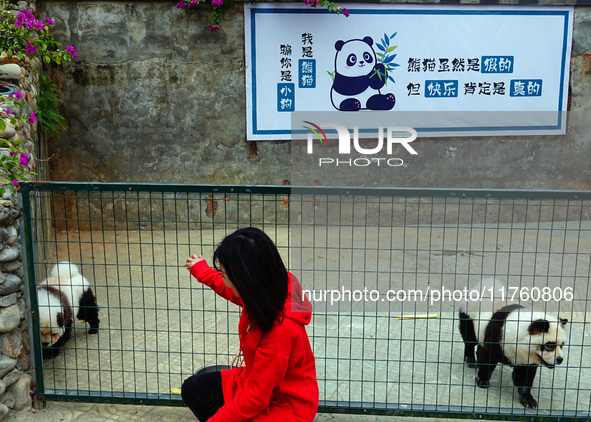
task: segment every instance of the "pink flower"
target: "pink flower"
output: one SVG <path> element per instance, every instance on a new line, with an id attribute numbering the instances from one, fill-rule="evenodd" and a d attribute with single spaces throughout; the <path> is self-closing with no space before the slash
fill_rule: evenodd
<path id="1" fill-rule="evenodd" d="M 66 51 L 67 52 L 71 53 L 74 58 L 77 58 L 78 56 L 78 55 L 74 47 L 72 46 L 67 46 Z"/>
<path id="2" fill-rule="evenodd" d="M 349 13 L 347 9 L 345 8 L 343 8 L 343 12 L 345 16 L 345 17 L 349 17 Z"/>
<path id="3" fill-rule="evenodd" d="M 24 27 L 23 26 L 29 29 L 43 29 L 43 23 L 37 21 L 31 11 L 25 10 L 17 15 L 17 19 L 14 26 Z"/>
<path id="4" fill-rule="evenodd" d="M 48 18 L 47 17 L 44 21 L 48 24 L 50 25 L 54 25 L 55 24 L 55 20 Z"/>
<path id="5" fill-rule="evenodd" d="M 9 109 L 8 108 L 5 112 L 6 116 L 7 115 L 13 114 L 11 110 Z"/>
<path id="6" fill-rule="evenodd" d="M 187 7 L 184 1 L 182 0 L 181 0 L 177 3 L 176 7 L 179 8 L 183 9 Z"/>
<path id="7" fill-rule="evenodd" d="M 24 45 L 27 47 L 25 51 L 27 55 L 31 55 L 36 53 L 38 48 L 29 41 Z"/>
<path id="8" fill-rule="evenodd" d="M 21 166 L 26 167 L 28 167 L 28 154 L 24 153 L 21 153 L 20 158 L 20 162 Z"/>
<path id="9" fill-rule="evenodd" d="M 36 117 L 35 113 L 31 113 L 31 114 L 27 119 L 27 121 L 31 124 L 35 123 L 37 120 L 37 115 Z"/>
<path id="10" fill-rule="evenodd" d="M 18 182 L 19 183 L 17 179 L 13 179 L 13 180 L 12 182 L 15 187 L 18 186 Z"/>
<path id="11" fill-rule="evenodd" d="M 219 8 L 224 4 L 224 0 L 212 0 L 211 2 L 212 6 L 215 6 Z"/>
<path id="12" fill-rule="evenodd" d="M 220 28 L 220 26 L 215 24 L 212 24 L 209 30 L 209 32 L 213 32 L 212 33 L 216 31 L 216 30 Z"/>

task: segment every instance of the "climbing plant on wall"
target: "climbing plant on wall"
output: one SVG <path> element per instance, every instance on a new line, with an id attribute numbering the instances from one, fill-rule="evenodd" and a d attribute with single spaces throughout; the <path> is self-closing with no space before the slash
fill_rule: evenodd
<path id="1" fill-rule="evenodd" d="M 50 28 L 55 24 L 55 21 L 49 18 L 42 20 L 37 20 L 33 13 L 27 10 L 22 10 L 19 14 L 11 13 L 10 7 L 10 3 L 5 0 L 0 0 L 0 50 L 6 53 L 9 58 L 14 57 L 22 62 L 27 55 L 30 58 L 39 57 L 46 63 L 54 62 L 58 65 L 71 60 L 77 56 L 77 52 L 73 46 L 68 46 L 64 49 L 61 48 L 61 44 L 55 40 L 50 32 Z"/>
<path id="2" fill-rule="evenodd" d="M 7 185 L 15 191 L 19 181 L 27 179 L 32 173 L 32 158 L 29 151 L 24 147 L 23 137 L 19 132 L 30 134 L 33 133 L 31 129 L 37 124 L 38 117 L 31 109 L 31 101 L 35 101 L 35 96 L 23 90 L 22 85 L 16 85 L 0 82 L 0 161 L 0 194 L 4 193 Z M 64 50 L 59 42 L 55 41 L 50 31 L 55 22 L 51 19 L 38 20 L 30 10 L 16 10 L 11 3 L 5 0 L 0 0 L 0 50 L 5 58 L 14 62 L 22 67 L 25 63 L 37 58 L 46 63 L 54 63 L 58 65 L 78 57 L 74 46 L 67 46 Z"/>
<path id="3" fill-rule="evenodd" d="M 223 12 L 226 7 L 234 2 L 234 0 L 179 0 L 177 4 L 177 8 L 185 9 L 186 8 L 192 8 L 202 4 L 205 5 L 210 3 L 211 7 L 212 21 L 209 30 L 210 32 L 214 32 L 220 28 Z M 349 14 L 346 8 L 337 5 L 333 2 L 329 0 L 302 0 L 305 4 L 313 8 L 320 7 L 325 7 L 330 11 L 339 14 L 343 14 L 348 17 Z M 255 3 L 259 0 L 252 0 L 251 3 Z"/>
<path id="4" fill-rule="evenodd" d="M 25 180 L 32 174 L 30 157 L 27 151 L 23 146 L 22 140 L 14 137 L 15 130 L 23 127 L 26 123 L 33 124 L 37 121 L 37 117 L 34 112 L 27 116 L 22 114 L 16 110 L 24 110 L 23 95 L 17 91 L 6 96 L 0 96 L 0 148 L 4 149 L 0 154 L 0 177 L 5 180 L 0 181 L 0 194 L 4 193 L 6 185 L 11 186 L 15 191 L 19 181 Z"/>

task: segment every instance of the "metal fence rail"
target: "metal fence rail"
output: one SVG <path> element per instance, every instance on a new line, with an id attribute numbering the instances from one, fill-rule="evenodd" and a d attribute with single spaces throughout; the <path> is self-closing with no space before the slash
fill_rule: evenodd
<path id="1" fill-rule="evenodd" d="M 98 335 L 90 335 L 80 321 L 65 349 L 56 358 L 42 360 L 37 312 L 33 312 L 33 340 L 39 393 L 50 399 L 181 404 L 177 391 L 185 378 L 206 364 L 229 363 L 238 350 L 238 310 L 192 279 L 182 264 L 190 253 L 200 253 L 210 260 L 217 243 L 237 228 L 252 225 L 262 228 L 274 239 L 290 270 L 300 279 L 316 310 L 308 330 L 316 358 L 322 411 L 359 413 L 524 419 L 588 418 L 591 414 L 591 333 L 585 322 L 590 321 L 591 192 L 341 188 L 272 186 L 208 186 L 64 183 L 28 183 L 23 185 L 26 255 L 32 311 L 38 306 L 35 286 L 58 261 L 69 261 L 77 264 L 97 295 L 101 325 Z M 509 286 L 521 301 L 569 319 L 567 361 L 553 370 L 540 368 L 532 390 L 540 408 L 525 410 L 519 403 L 508 366 L 495 370 L 488 390 L 475 387 L 475 371 L 463 364 L 463 344 L 456 323 L 457 293 L 484 277 L 496 277 Z"/>

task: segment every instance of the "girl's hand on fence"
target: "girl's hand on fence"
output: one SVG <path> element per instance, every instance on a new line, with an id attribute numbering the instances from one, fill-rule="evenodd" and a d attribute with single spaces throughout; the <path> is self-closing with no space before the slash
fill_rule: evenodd
<path id="1" fill-rule="evenodd" d="M 191 267 L 196 263 L 205 259 L 200 255 L 198 255 L 192 254 L 191 256 L 187 258 L 186 262 L 184 265 L 186 268 L 190 270 Z"/>

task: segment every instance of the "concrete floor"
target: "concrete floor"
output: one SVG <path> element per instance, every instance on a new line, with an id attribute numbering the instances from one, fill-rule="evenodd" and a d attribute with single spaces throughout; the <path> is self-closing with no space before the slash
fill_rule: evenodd
<path id="1" fill-rule="evenodd" d="M 5 422 L 69 422 L 76 421 L 85 422 L 130 421 L 155 422 L 184 421 L 197 420 L 187 408 L 181 407 L 153 406 L 77 403 L 60 402 L 48 402 L 46 409 L 25 411 L 11 414 Z M 314 422 L 451 422 L 453 419 L 382 416 L 326 414 L 318 414 Z"/>
<path id="2" fill-rule="evenodd" d="M 237 335 L 238 310 L 192 280 L 182 265 L 190 253 L 204 254 L 209 260 L 216 245 L 224 237 L 224 231 L 119 231 L 62 232 L 50 244 L 51 262 L 66 260 L 78 263 L 93 286 L 100 306 L 101 329 L 98 335 L 88 336 L 80 323 L 65 351 L 53 360 L 43 362 L 45 389 L 73 396 L 79 391 L 105 391 L 168 395 L 179 389 L 182 381 L 203 365 L 229 362 L 238 350 Z M 462 288 L 484 273 L 508 274 L 522 286 L 574 287 L 576 301 L 544 303 L 548 310 L 558 310 L 571 321 L 567 362 L 554 370 L 540 369 L 532 392 L 541 406 L 533 415 L 548 415 L 550 410 L 588 412 L 591 387 L 591 338 L 588 279 L 591 238 L 588 231 L 573 237 L 570 232 L 542 226 L 519 236 L 510 228 L 496 226 L 491 231 L 468 228 L 365 228 L 337 227 L 324 230 L 303 228 L 297 234 L 280 227 L 271 233 L 288 263 L 306 289 L 339 289 L 343 283 L 350 289 L 376 288 L 382 295 L 388 289 Z M 308 329 L 316 358 L 321 400 L 337 401 L 343 406 L 356 402 L 413 405 L 458 406 L 469 411 L 475 407 L 497 409 L 524 415 L 512 385 L 509 367 L 496 368 L 488 391 L 474 387 L 475 371 L 463 365 L 463 344 L 454 323 L 454 303 L 388 302 L 381 301 L 330 304 L 316 302 L 314 319 Z M 157 421 L 191 416 L 185 408 L 50 402 L 46 410 L 19 415 L 16 420 L 136 420 Z M 433 313 L 436 318 L 407 320 L 394 317 Z M 317 421 L 348 421 L 346 416 L 320 415 Z M 396 418 L 353 417 L 361 421 L 396 420 Z M 38 262 L 39 275 L 50 269 Z"/>

